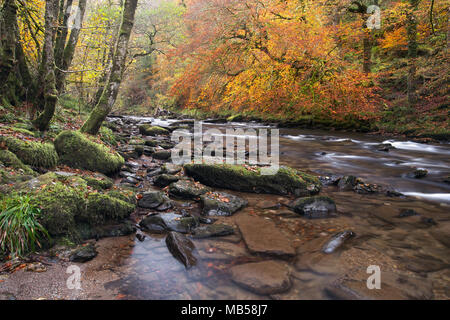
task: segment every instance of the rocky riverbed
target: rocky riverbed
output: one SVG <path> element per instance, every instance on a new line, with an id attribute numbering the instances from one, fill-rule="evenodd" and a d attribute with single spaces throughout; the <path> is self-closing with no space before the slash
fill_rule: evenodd
<path id="1" fill-rule="evenodd" d="M 175 127 L 192 131 L 192 120 L 162 120 L 133 117 L 110 118 L 108 124 L 122 143 L 118 150 L 125 162 L 106 190 L 121 190 L 121 205 L 127 208 L 123 190 L 131 190 L 135 196 L 136 208 L 125 221 L 112 217 L 114 228 L 100 229 L 96 226 L 81 246 L 66 246 L 61 244 L 37 255 L 29 261 L 13 261 L 0 276 L 0 299 L 446 299 L 450 297 L 449 202 L 445 196 L 445 171 L 435 167 L 448 165 L 445 155 L 450 149 L 445 146 L 422 146 L 440 151 L 426 174 L 411 167 L 394 166 L 394 178 L 369 161 L 363 162 L 369 151 L 374 158 L 391 163 L 397 143 L 372 140 L 357 145 L 355 137 L 346 138 L 308 135 L 298 135 L 293 131 L 282 133 L 280 161 L 289 167 L 282 169 L 276 177 L 262 180 L 258 178 L 257 168 L 199 164 L 182 167 L 171 164 L 170 151 L 174 146 L 169 134 Z M 427 183 L 431 191 L 444 196 L 433 202 L 405 195 L 416 192 L 415 185 L 408 190 L 408 181 Z M 367 268 L 374 265 L 381 268 L 381 289 L 370 290 L 367 286 Z M 81 289 L 68 289 L 66 281 L 71 275 L 65 272 L 73 264 L 81 269 Z M 230 124 L 235 127 L 252 126 L 257 128 L 258 124 Z M 402 163 L 407 163 L 406 155 L 399 153 Z M 210 123 L 215 128 L 227 125 Z M 348 151 L 347 159 L 342 153 Z"/>

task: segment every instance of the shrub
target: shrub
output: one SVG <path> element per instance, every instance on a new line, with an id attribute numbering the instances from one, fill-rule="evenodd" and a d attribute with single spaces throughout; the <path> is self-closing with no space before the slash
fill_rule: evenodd
<path id="1" fill-rule="evenodd" d="M 40 213 L 40 209 L 33 204 L 32 198 L 24 195 L 17 195 L 4 199 L 1 205 L 0 222 L 0 247 L 1 251 L 10 253 L 16 256 L 21 256 L 27 252 L 36 250 L 36 244 L 41 247 L 40 240 L 45 237 L 50 237 L 45 229 L 38 221 Z"/>

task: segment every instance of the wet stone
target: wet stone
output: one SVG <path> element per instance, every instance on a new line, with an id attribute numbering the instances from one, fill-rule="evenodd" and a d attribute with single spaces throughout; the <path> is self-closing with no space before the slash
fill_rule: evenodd
<path id="1" fill-rule="evenodd" d="M 88 244 L 84 246 L 81 246 L 73 250 L 70 255 L 69 260 L 73 262 L 79 262 L 83 263 L 89 261 L 93 259 L 97 256 L 98 252 L 96 250 L 94 245 L 92 244 Z"/>
<path id="2" fill-rule="evenodd" d="M 266 255 L 286 257 L 291 257 L 295 255 L 295 251 L 291 244 L 290 240 L 278 229 L 272 221 L 256 216 L 241 215 L 236 217 L 236 222 L 240 230 L 248 249 L 252 253 Z"/>
<path id="3" fill-rule="evenodd" d="M 224 224 L 210 224 L 212 225 L 207 225 L 196 227 L 196 228 L 192 230 L 193 238 L 200 238 L 219 237 L 231 235 L 235 233 L 235 232 L 234 228 L 228 225 Z"/>
<path id="4" fill-rule="evenodd" d="M 334 252 L 339 248 L 349 239 L 355 236 L 355 235 L 352 231 L 348 230 L 342 232 L 340 232 L 335 235 L 323 246 L 322 251 L 323 252 L 329 254 Z"/>
<path id="5" fill-rule="evenodd" d="M 293 211 L 302 215 L 308 218 L 326 218 L 335 216 L 336 210 L 336 204 L 331 198 L 323 196 L 316 196 L 312 197 L 299 198 L 293 201 L 290 205 Z"/>
<path id="6" fill-rule="evenodd" d="M 141 197 L 138 201 L 138 206 L 142 208 L 148 209 L 152 209 L 160 211 L 164 211 L 173 207 L 173 203 L 163 192 L 157 191 L 149 191 L 151 192 L 146 192 L 142 194 L 142 199 Z"/>
<path id="7" fill-rule="evenodd" d="M 209 193 L 199 196 L 203 207 L 202 214 L 206 216 L 230 216 L 247 205 L 248 201 L 237 196 L 228 193 L 222 192 L 213 192 Z"/>
<path id="8" fill-rule="evenodd" d="M 291 288 L 291 282 L 289 276 L 289 271 L 283 263 L 272 261 L 265 261 L 253 263 L 243 264 L 235 266 L 230 269 L 233 282 L 234 282 L 248 290 L 261 295 L 267 295 L 286 292 Z"/>
<path id="9" fill-rule="evenodd" d="M 193 253 L 195 246 L 190 240 L 183 235 L 179 233 L 175 232 L 170 232 L 167 236 L 165 241 L 169 250 L 175 258 L 185 265 L 186 268 L 188 269 L 197 264 L 197 260 Z"/>
<path id="10" fill-rule="evenodd" d="M 159 187 L 162 188 L 163 188 L 171 184 L 180 180 L 180 177 L 168 174 L 162 174 L 157 176 L 156 176 L 153 181 L 154 185 Z"/>
<path id="11" fill-rule="evenodd" d="M 174 231 L 182 233 L 188 233 L 197 226 L 197 221 L 192 217 L 183 217 L 172 212 L 169 213 L 152 215 L 151 215 L 144 218 L 139 224 L 142 229 L 146 231 L 156 233 L 160 233 L 170 231 Z"/>
<path id="12" fill-rule="evenodd" d="M 193 182 L 188 180 L 178 180 L 180 181 L 170 184 L 169 189 L 169 194 L 175 198 L 184 199 L 195 199 L 199 198 L 203 194 L 205 194 L 209 189 L 198 183 Z"/>
<path id="13" fill-rule="evenodd" d="M 171 152 L 166 150 L 162 150 L 160 151 L 156 151 L 156 152 L 152 154 L 152 156 L 154 159 L 163 160 L 169 160 L 171 157 Z"/>

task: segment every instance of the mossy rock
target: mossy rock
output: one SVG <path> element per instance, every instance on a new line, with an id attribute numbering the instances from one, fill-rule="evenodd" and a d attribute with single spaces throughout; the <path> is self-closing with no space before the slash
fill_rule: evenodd
<path id="1" fill-rule="evenodd" d="M 86 239 L 79 233 L 85 226 L 88 228 L 96 228 L 101 225 L 122 223 L 135 209 L 136 204 L 121 200 L 117 197 L 109 193 L 103 193 L 93 192 L 88 187 L 88 183 L 84 177 L 67 173 L 58 173 L 50 172 L 28 181 L 18 184 L 15 188 L 17 192 L 25 192 L 31 195 L 42 209 L 40 220 L 51 236 L 56 238 L 63 237 L 67 237 L 73 241 L 77 242 L 81 239 Z M 122 190 L 118 189 L 116 192 L 121 195 Z"/>
<path id="2" fill-rule="evenodd" d="M 86 210 L 86 204 L 85 193 L 87 192 L 86 185 L 82 184 L 76 187 L 71 185 L 65 184 L 57 180 L 57 177 L 50 175 L 41 181 L 44 182 L 48 180 L 52 182 L 48 184 L 44 183 L 40 185 L 36 191 L 35 198 L 42 210 L 40 219 L 43 225 L 51 236 L 65 236 L 76 237 L 75 230 L 76 223 L 75 218 Z M 55 182 L 52 178 L 56 178 Z"/>
<path id="3" fill-rule="evenodd" d="M 145 145 L 145 140 L 143 139 L 137 138 L 133 138 L 135 139 L 131 139 L 128 143 L 130 145 Z"/>
<path id="4" fill-rule="evenodd" d="M 93 176 L 85 175 L 81 176 L 87 183 L 87 185 L 97 190 L 104 190 L 109 189 L 114 186 L 113 185 L 113 180 L 104 175 L 99 173 L 95 173 Z"/>
<path id="5" fill-rule="evenodd" d="M 24 164 L 23 163 L 20 159 L 18 159 L 16 155 L 8 150 L 0 150 L 0 163 L 2 163 L 7 167 L 9 167 L 18 170 L 22 170 L 24 174 L 33 175 L 34 171 L 29 167 Z"/>
<path id="6" fill-rule="evenodd" d="M 11 192 L 12 191 L 9 185 L 26 181 L 31 179 L 34 177 L 31 175 L 23 174 L 14 170 L 8 170 L 0 165 L 0 197 Z"/>
<path id="7" fill-rule="evenodd" d="M 137 202 L 136 197 L 136 193 L 132 190 L 124 188 L 120 189 L 115 189 L 105 193 L 111 197 L 124 201 L 135 206 L 136 206 Z"/>
<path id="8" fill-rule="evenodd" d="M 71 167 L 76 168 L 99 172 L 106 174 L 111 174 L 119 171 L 124 162 L 124 158 L 106 146 L 94 142 L 80 132 L 74 131 L 62 131 L 57 137 L 54 142 L 57 151 L 60 159 L 60 163 L 65 164 Z"/>
<path id="9" fill-rule="evenodd" d="M 106 194 L 93 193 L 88 195 L 87 202 L 87 208 L 79 217 L 80 220 L 88 222 L 92 226 L 96 226 L 104 224 L 107 221 L 120 221 L 130 216 L 131 213 L 135 210 L 135 206 L 129 203 L 116 198 L 110 196 Z"/>
<path id="10" fill-rule="evenodd" d="M 9 151 L 13 152 L 24 164 L 34 167 L 51 168 L 55 167 L 58 161 L 58 156 L 52 143 L 44 143 L 32 141 L 25 141 L 12 137 L 4 136 L 0 136 L 0 142 L 4 142 Z"/>
<path id="11" fill-rule="evenodd" d="M 169 135 L 170 132 L 168 130 L 158 126 L 153 126 L 149 124 L 144 124 L 140 126 L 139 125 L 139 130 L 142 135 L 149 136 L 165 135 Z"/>
<path id="12" fill-rule="evenodd" d="M 145 145 L 151 147 L 157 147 L 158 145 L 158 141 L 152 140 L 145 140 Z"/>
<path id="13" fill-rule="evenodd" d="M 184 166 L 186 174 L 208 186 L 228 189 L 245 192 L 265 193 L 282 195 L 293 194 L 297 196 L 310 195 L 318 193 L 321 187 L 321 183 L 317 177 L 298 171 L 288 167 L 280 167 L 277 173 L 272 175 L 262 175 L 260 169 L 256 167 L 252 170 L 243 166 L 223 164 L 224 165 L 214 164 L 188 164 Z"/>

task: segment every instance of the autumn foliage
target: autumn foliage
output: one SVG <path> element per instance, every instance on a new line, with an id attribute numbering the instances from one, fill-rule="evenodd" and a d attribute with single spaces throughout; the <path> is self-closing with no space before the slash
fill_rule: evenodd
<path id="1" fill-rule="evenodd" d="M 182 56 L 187 62 L 187 66 L 177 78 L 171 92 L 178 97 L 181 104 L 191 108 L 202 108 L 208 110 L 230 109 L 237 111 L 250 111 L 275 115 L 296 116 L 304 114 L 325 114 L 337 117 L 353 114 L 363 117 L 376 111 L 380 104 L 380 100 L 376 93 L 377 89 L 370 76 L 363 74 L 360 67 L 345 59 L 345 55 L 351 54 L 339 35 L 345 27 L 331 21 L 325 0 L 301 1 L 254 0 L 250 1 L 228 0 L 195 0 L 190 2 L 189 9 L 185 17 L 188 41 L 172 54 L 177 57 Z"/>

